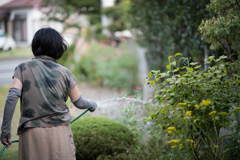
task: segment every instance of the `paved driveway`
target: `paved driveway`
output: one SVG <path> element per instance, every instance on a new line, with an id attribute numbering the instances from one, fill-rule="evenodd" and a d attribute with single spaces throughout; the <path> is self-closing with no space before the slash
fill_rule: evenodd
<path id="1" fill-rule="evenodd" d="M 0 86 L 4 85 L 8 85 L 12 84 L 12 78 L 14 71 L 15 67 L 19 64 L 25 61 L 29 60 L 31 59 L 20 59 L 16 60 L 8 60 L 0 61 Z"/>

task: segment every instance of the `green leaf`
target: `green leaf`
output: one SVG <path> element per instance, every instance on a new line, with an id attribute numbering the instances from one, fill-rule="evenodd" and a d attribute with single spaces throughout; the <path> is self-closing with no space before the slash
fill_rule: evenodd
<path id="1" fill-rule="evenodd" d="M 185 72 L 183 71 L 181 71 L 180 74 L 185 74 Z"/>
<path id="2" fill-rule="evenodd" d="M 158 126 L 156 125 L 160 124 L 160 122 L 156 122 L 158 123 L 154 124 L 154 126 Z"/>
<path id="3" fill-rule="evenodd" d="M 175 57 L 178 56 L 183 55 L 181 53 L 177 53 L 176 52 Z"/>
<path id="4" fill-rule="evenodd" d="M 157 116 L 157 114 L 153 113 L 151 114 L 151 118 L 156 118 Z"/>
<path id="5" fill-rule="evenodd" d="M 184 66 L 180 69 L 182 69 L 186 68 L 186 66 Z"/>
<path id="6" fill-rule="evenodd" d="M 168 59 L 169 63 L 170 61 L 173 56 L 169 56 Z"/>
<path id="7" fill-rule="evenodd" d="M 196 65 L 200 62 L 193 62 L 191 63 L 189 64 L 191 65 Z"/>
<path id="8" fill-rule="evenodd" d="M 166 65 L 166 68 L 169 70 L 171 70 L 171 65 Z"/>
<path id="9" fill-rule="evenodd" d="M 209 58 L 208 56 L 208 60 L 212 61 L 213 59 L 214 61 L 214 56 L 210 56 Z"/>
<path id="10" fill-rule="evenodd" d="M 227 56 L 223 55 L 218 58 L 223 59 L 229 58 Z"/>
<path id="11" fill-rule="evenodd" d="M 193 68 L 187 68 L 187 71 L 193 72 Z"/>
<path id="12" fill-rule="evenodd" d="M 176 66 L 176 61 L 173 61 L 171 64 L 174 66 Z"/>
<path id="13" fill-rule="evenodd" d="M 196 65 L 198 66 L 194 67 L 194 69 L 198 69 L 202 66 L 200 65 Z"/>
<path id="14" fill-rule="evenodd" d="M 227 136 L 231 137 L 233 135 L 225 135 L 221 136 L 218 140 L 218 142 L 219 142 L 226 137 L 229 137 Z"/>
<path id="15" fill-rule="evenodd" d="M 148 75 L 149 78 L 151 78 L 152 72 L 149 72 Z"/>

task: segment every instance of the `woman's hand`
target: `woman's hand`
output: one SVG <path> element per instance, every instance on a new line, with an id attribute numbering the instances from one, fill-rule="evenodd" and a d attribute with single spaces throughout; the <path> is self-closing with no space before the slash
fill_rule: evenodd
<path id="1" fill-rule="evenodd" d="M 11 141 L 11 137 L 10 139 L 9 137 L 8 142 L 4 142 L 3 145 L 7 145 L 6 149 L 7 148 L 8 149 L 11 145 L 12 144 Z"/>

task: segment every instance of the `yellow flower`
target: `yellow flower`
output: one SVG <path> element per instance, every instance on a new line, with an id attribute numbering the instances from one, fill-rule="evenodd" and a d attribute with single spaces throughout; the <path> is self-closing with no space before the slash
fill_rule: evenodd
<path id="1" fill-rule="evenodd" d="M 220 146 L 216 145 L 213 147 L 217 148 Z"/>
<path id="2" fill-rule="evenodd" d="M 168 127 L 168 130 L 171 130 L 176 131 L 176 128 L 174 127 Z"/>
<path id="3" fill-rule="evenodd" d="M 237 143 L 240 143 L 240 140 L 238 140 Z"/>
<path id="4" fill-rule="evenodd" d="M 184 144 L 179 144 L 179 147 L 182 147 L 183 145 Z"/>
<path id="5" fill-rule="evenodd" d="M 195 147 L 196 147 L 196 144 L 192 145 Z"/>
<path id="6" fill-rule="evenodd" d="M 240 107 L 236 107 L 233 109 L 240 110 Z"/>
<path id="7" fill-rule="evenodd" d="M 194 141 L 189 139 L 186 139 L 187 143 L 188 142 L 194 143 Z"/>
<path id="8" fill-rule="evenodd" d="M 188 118 L 185 116 L 184 119 L 185 120 Z"/>
<path id="9" fill-rule="evenodd" d="M 218 120 L 220 118 L 216 117 L 215 116 L 215 120 Z"/>
<path id="10" fill-rule="evenodd" d="M 207 105 L 208 107 L 210 103 L 211 105 L 211 101 L 209 100 L 202 100 L 201 104 L 203 107 L 203 105 L 207 107 Z"/>
<path id="11" fill-rule="evenodd" d="M 166 142 L 169 144 L 173 142 L 171 141 Z"/>
<path id="12" fill-rule="evenodd" d="M 181 141 L 179 140 L 172 140 L 173 143 L 179 143 Z"/>
<path id="13" fill-rule="evenodd" d="M 179 109 L 183 109 L 183 107 L 179 107 Z"/>
<path id="14" fill-rule="evenodd" d="M 190 104 L 186 105 L 189 107 L 192 105 Z"/>
<path id="15" fill-rule="evenodd" d="M 226 112 L 222 112 L 221 115 L 228 115 L 228 113 Z"/>
<path id="16" fill-rule="evenodd" d="M 176 148 L 176 146 L 171 146 L 172 149 Z"/>
<path id="17" fill-rule="evenodd" d="M 199 109 L 200 106 L 196 104 L 195 107 L 197 109 Z"/>
<path id="18" fill-rule="evenodd" d="M 172 134 L 172 131 L 168 131 L 169 134 Z"/>
<path id="19" fill-rule="evenodd" d="M 188 111 L 187 110 L 186 115 L 191 116 L 192 111 Z"/>
<path id="20" fill-rule="evenodd" d="M 178 105 L 183 106 L 187 105 L 185 104 L 187 103 L 178 103 Z"/>
<path id="21" fill-rule="evenodd" d="M 213 111 L 209 113 L 209 115 L 213 115 L 217 113 L 217 111 Z"/>

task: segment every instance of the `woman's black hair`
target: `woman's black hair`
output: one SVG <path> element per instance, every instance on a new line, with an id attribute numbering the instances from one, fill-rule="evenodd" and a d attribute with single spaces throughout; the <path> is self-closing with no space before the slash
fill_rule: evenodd
<path id="1" fill-rule="evenodd" d="M 55 59 L 55 60 L 60 59 L 63 54 L 67 49 L 68 48 L 68 44 L 61 34 L 59 33 L 55 30 L 49 27 L 47 28 L 43 28 L 38 30 L 35 34 L 33 38 L 31 48 L 32 46 L 32 51 L 35 57 L 36 56 L 45 55 L 51 57 Z"/>

